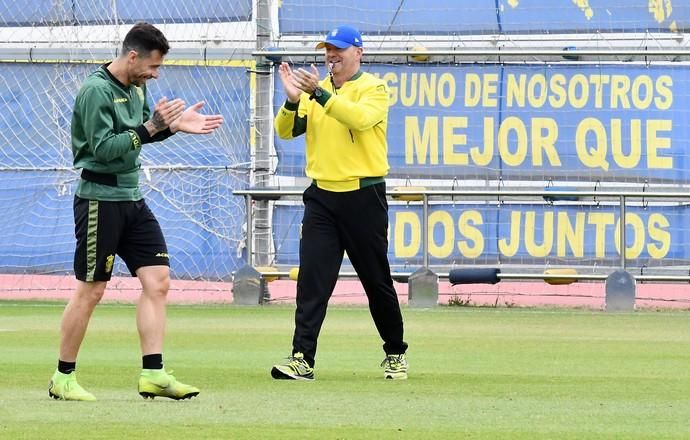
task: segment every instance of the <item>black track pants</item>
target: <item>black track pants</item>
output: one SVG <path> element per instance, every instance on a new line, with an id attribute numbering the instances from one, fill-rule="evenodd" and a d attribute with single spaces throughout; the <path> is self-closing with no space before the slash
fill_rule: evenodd
<path id="1" fill-rule="evenodd" d="M 326 314 L 328 302 L 334 289 L 345 250 L 367 294 L 371 314 L 379 334 L 384 342 L 383 349 L 386 354 L 404 354 L 408 346 L 403 340 L 403 321 L 397 296 L 394 289 L 387 257 L 388 243 L 388 207 L 385 194 L 386 188 L 385 183 L 379 183 L 358 190 L 347 192 L 329 192 L 312 185 L 304 192 L 303 199 L 305 207 L 300 245 L 300 267 L 298 276 L 293 351 L 303 353 L 307 361 L 313 365 L 317 347 L 317 340 Z"/>

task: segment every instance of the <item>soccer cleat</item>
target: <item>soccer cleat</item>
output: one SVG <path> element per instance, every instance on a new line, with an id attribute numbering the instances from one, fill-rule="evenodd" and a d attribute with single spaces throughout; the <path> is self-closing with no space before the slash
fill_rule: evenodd
<path id="1" fill-rule="evenodd" d="M 200 391 L 198 388 L 177 381 L 173 375 L 162 369 L 143 369 L 138 382 L 138 391 L 141 396 L 146 399 L 150 398 L 153 399 L 158 396 L 170 398 L 175 400 L 188 399 L 198 395 Z"/>
<path id="2" fill-rule="evenodd" d="M 381 364 L 381 367 L 384 367 L 384 378 L 392 380 L 403 380 L 407 378 L 408 363 L 406 359 L 406 355 L 404 354 L 388 354 Z"/>
<path id="3" fill-rule="evenodd" d="M 76 401 L 94 401 L 96 400 L 95 396 L 84 389 L 79 385 L 76 379 L 76 373 L 65 374 L 56 370 L 50 381 L 48 390 L 49 396 L 57 400 Z"/>
<path id="4" fill-rule="evenodd" d="M 271 376 L 275 379 L 302 380 L 312 381 L 314 378 L 313 368 L 309 366 L 302 353 L 297 352 L 287 358 L 287 363 L 279 365 L 274 365 L 271 371 Z"/>

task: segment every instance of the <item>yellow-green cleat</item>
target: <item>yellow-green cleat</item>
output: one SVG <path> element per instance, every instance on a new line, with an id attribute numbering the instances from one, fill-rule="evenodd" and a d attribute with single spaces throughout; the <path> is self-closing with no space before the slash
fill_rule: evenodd
<path id="1" fill-rule="evenodd" d="M 302 353 L 297 352 L 288 357 L 285 363 L 274 365 L 271 371 L 271 374 L 274 379 L 283 380 L 303 380 L 310 381 L 314 380 L 314 374 L 313 369 L 304 358 Z"/>
<path id="2" fill-rule="evenodd" d="M 388 380 L 402 380 L 407 379 L 408 362 L 407 362 L 405 354 L 388 354 L 381 364 L 384 369 L 384 378 Z"/>
<path id="3" fill-rule="evenodd" d="M 150 398 L 152 399 L 158 396 L 170 398 L 175 400 L 190 399 L 199 394 L 200 390 L 197 388 L 177 381 L 174 376 L 162 369 L 143 369 L 138 382 L 138 391 L 140 395 L 146 399 Z"/>
<path id="4" fill-rule="evenodd" d="M 76 373 L 65 374 L 56 370 L 50 381 L 48 390 L 49 396 L 57 400 L 76 401 L 96 401 L 95 396 L 80 386 L 76 379 Z"/>

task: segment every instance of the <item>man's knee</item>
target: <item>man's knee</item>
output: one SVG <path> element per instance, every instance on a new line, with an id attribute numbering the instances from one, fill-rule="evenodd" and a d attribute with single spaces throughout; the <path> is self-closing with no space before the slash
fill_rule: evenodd
<path id="1" fill-rule="evenodd" d="M 94 306 L 99 303 L 104 294 L 107 282 L 87 282 L 79 281 L 77 289 L 77 299 L 91 306 Z"/>
<path id="2" fill-rule="evenodd" d="M 169 276 L 160 278 L 147 289 L 146 290 L 151 294 L 164 297 L 167 296 L 170 286 L 170 280 Z"/>
<path id="3" fill-rule="evenodd" d="M 169 268 L 166 266 L 150 266 L 138 269 L 136 273 L 140 280 L 143 290 L 143 294 L 155 296 L 160 296 L 165 297 L 169 291 L 170 285 L 170 277 Z"/>

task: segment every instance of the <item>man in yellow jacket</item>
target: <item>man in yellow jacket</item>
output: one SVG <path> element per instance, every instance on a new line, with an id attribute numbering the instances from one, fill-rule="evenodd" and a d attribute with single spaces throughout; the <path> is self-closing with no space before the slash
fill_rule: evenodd
<path id="1" fill-rule="evenodd" d="M 292 352 L 284 364 L 275 365 L 271 372 L 273 379 L 312 380 L 318 336 L 325 316 L 328 302 L 336 283 L 345 250 L 368 296 L 370 311 L 377 329 L 384 343 L 385 358 L 381 365 L 386 379 L 406 379 L 408 366 L 405 354 L 407 346 L 403 339 L 403 321 L 387 258 L 388 240 L 388 209 L 384 177 L 388 172 L 386 132 L 390 93 L 385 82 L 360 69 L 363 46 L 360 32 L 351 26 L 340 26 L 329 33 L 316 48 L 325 48 L 328 75 L 320 81 L 317 67 L 293 70 L 286 62 L 279 65 L 279 74 L 287 99 L 275 118 L 276 131 L 281 138 L 290 139 L 306 133 L 306 173 L 313 181 L 303 194 L 305 209 L 302 223 L 300 249 L 300 267 L 297 285 L 295 324 Z"/>

